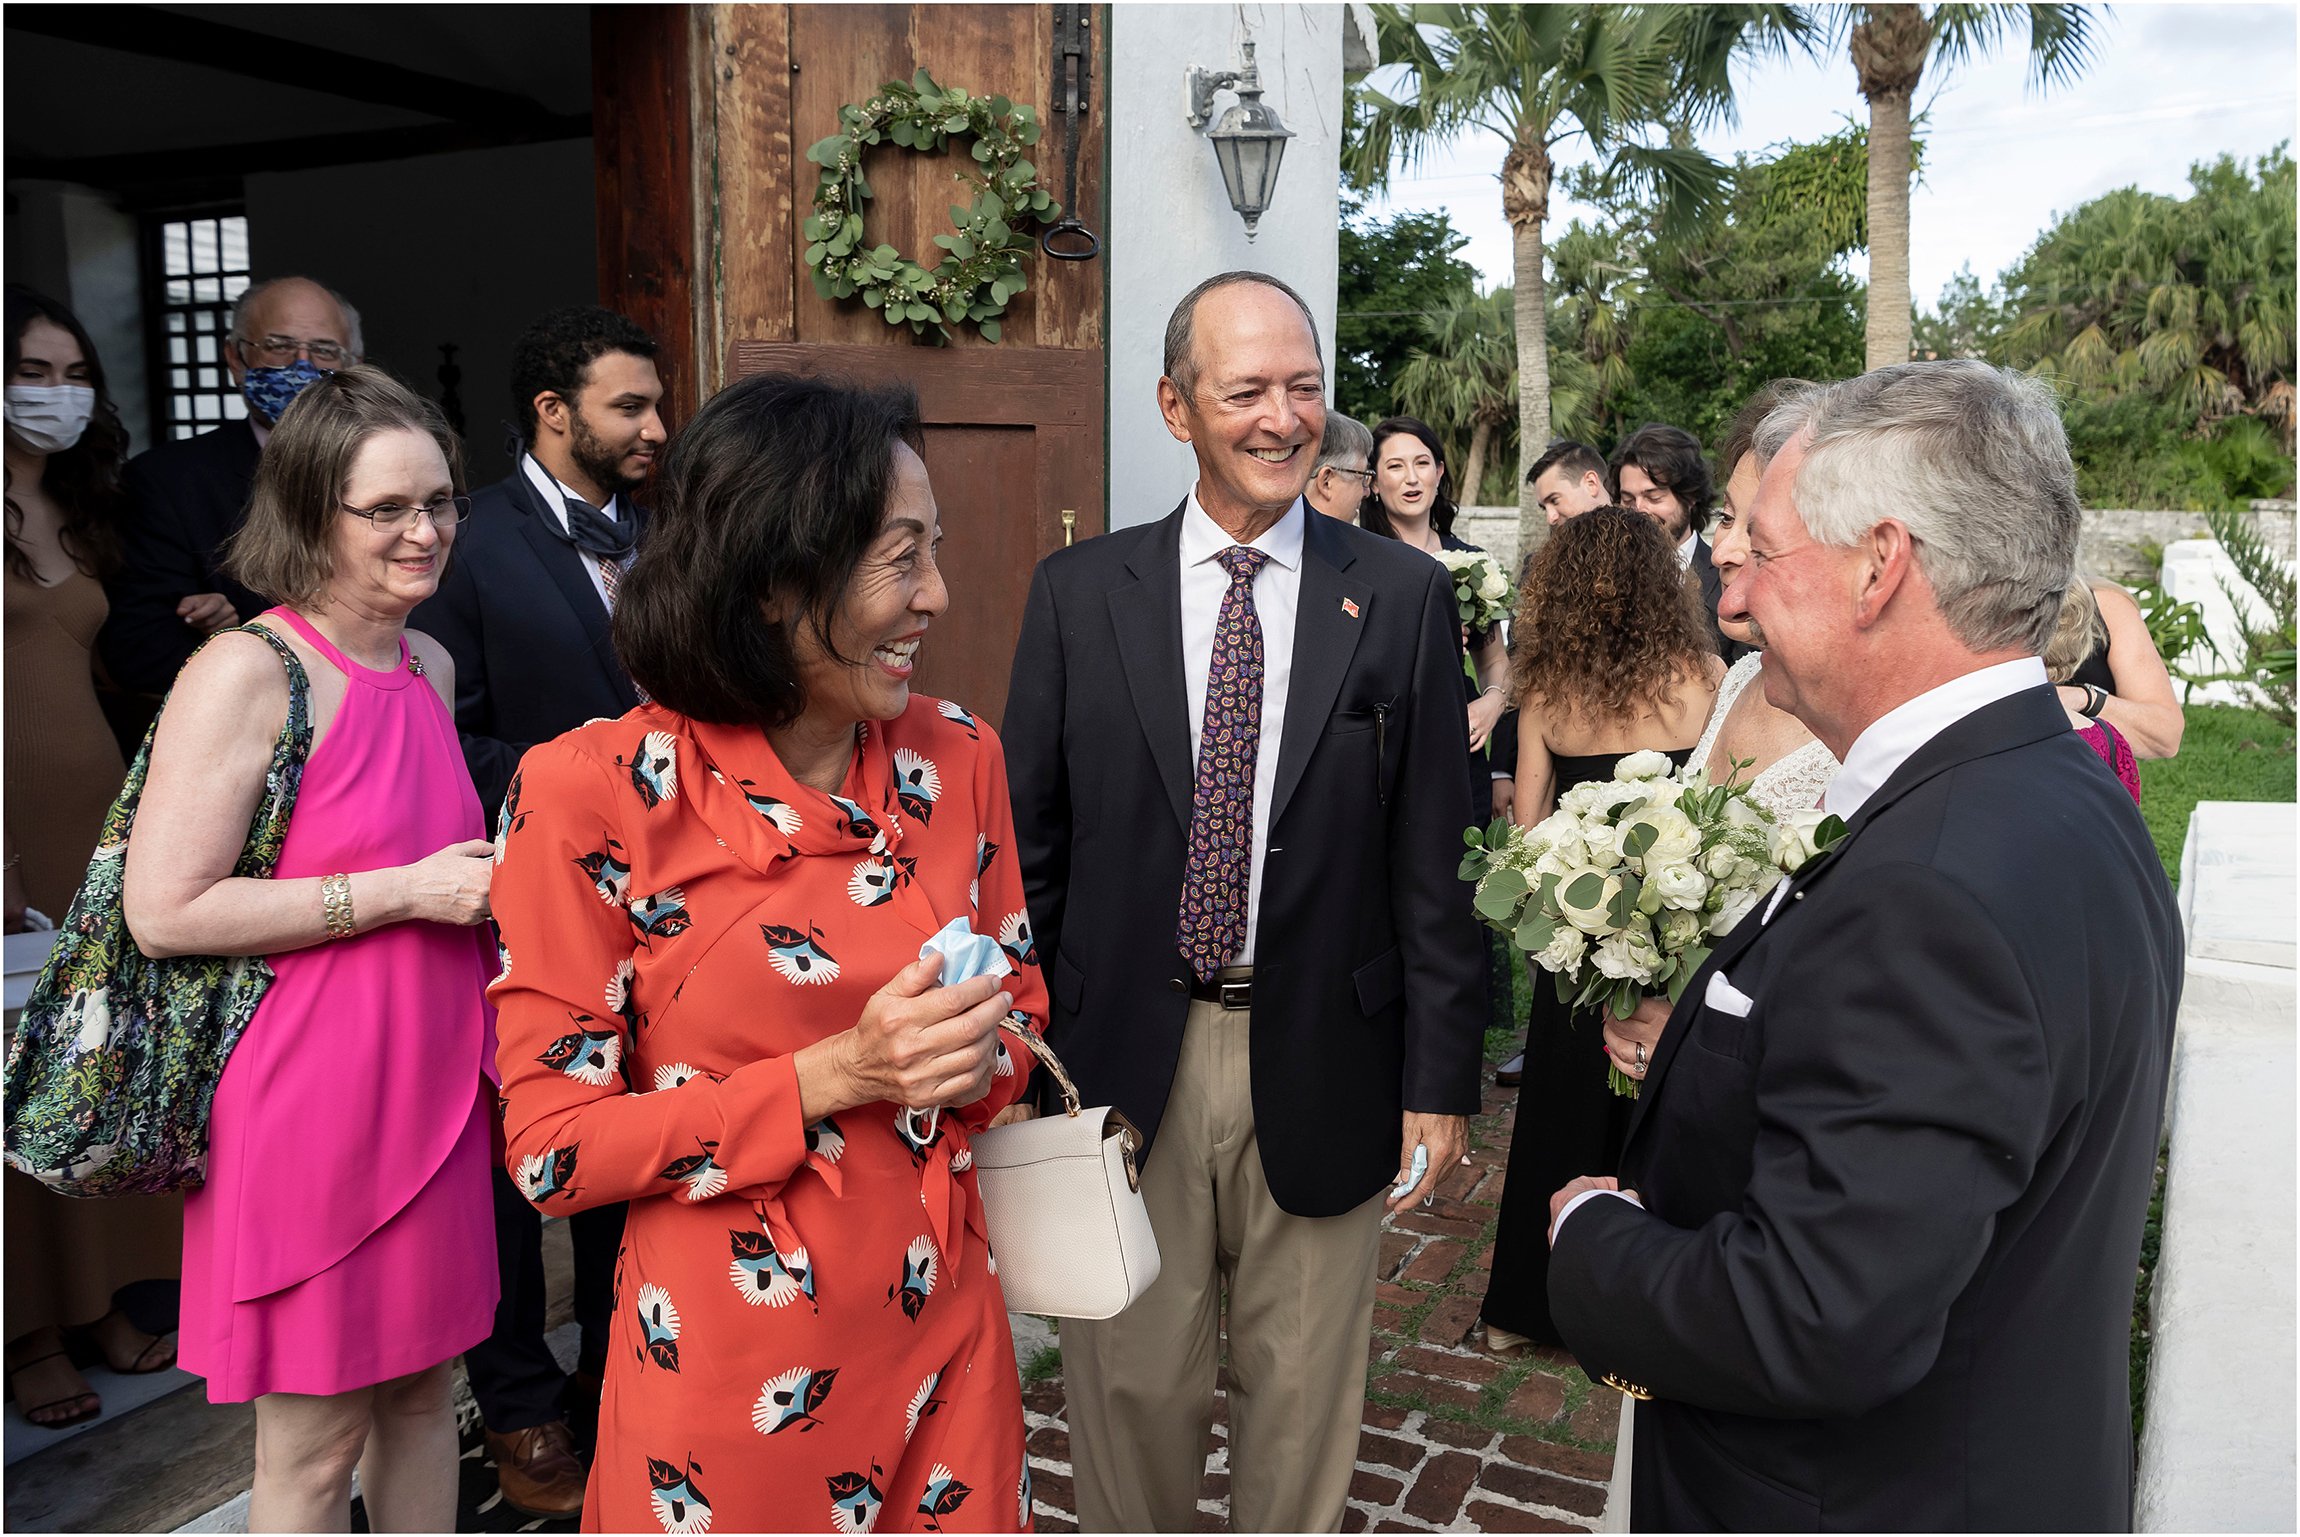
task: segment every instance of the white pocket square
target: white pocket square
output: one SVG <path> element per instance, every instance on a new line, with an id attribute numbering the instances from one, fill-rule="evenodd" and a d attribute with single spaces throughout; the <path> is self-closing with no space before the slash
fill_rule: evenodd
<path id="1" fill-rule="evenodd" d="M 1704 1000 L 1706 1007 L 1737 1017 L 1745 1017 L 1752 1011 L 1754 1000 L 1731 984 L 1722 972 L 1711 974 L 1707 984 Z"/>

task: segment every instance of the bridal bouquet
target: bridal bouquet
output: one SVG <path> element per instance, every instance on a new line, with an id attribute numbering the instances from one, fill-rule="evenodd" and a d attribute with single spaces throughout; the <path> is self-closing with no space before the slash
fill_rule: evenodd
<path id="1" fill-rule="evenodd" d="M 1440 550 L 1437 557 L 1451 572 L 1460 621 L 1470 632 L 1490 630 L 1511 614 L 1517 598 L 1513 585 L 1488 553 L 1474 550 Z"/>
<path id="2" fill-rule="evenodd" d="M 1612 780 L 1587 782 L 1566 792 L 1552 816 L 1528 830 L 1498 818 L 1488 830 L 1468 829 L 1461 877 L 1476 882 L 1475 910 L 1553 978 L 1560 998 L 1576 1008 L 1602 1004 L 1626 1019 L 1644 994 L 1663 993 L 1674 1003 L 1710 952 L 1711 941 L 1726 934 L 1779 883 L 1843 834 L 1844 823 L 1815 809 L 1780 820 L 1753 799 L 1736 766 L 1723 782 L 1711 783 L 1701 770 L 1673 776 L 1666 755 L 1648 750 L 1622 759 Z M 1612 1066 L 1608 1078 L 1617 1093 L 1634 1097 L 1637 1084 Z"/>

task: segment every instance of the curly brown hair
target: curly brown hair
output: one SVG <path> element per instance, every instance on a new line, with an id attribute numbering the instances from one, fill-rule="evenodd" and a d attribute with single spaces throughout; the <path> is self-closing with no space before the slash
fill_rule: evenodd
<path id="1" fill-rule="evenodd" d="M 1512 670 L 1516 698 L 1521 705 L 1536 696 L 1585 721 L 1628 717 L 1664 707 L 1677 684 L 1701 675 L 1715 644 L 1701 613 L 1697 591 L 1680 566 L 1677 553 L 1659 522 L 1629 508 L 1608 506 L 1574 517 L 1554 529 L 1525 572 L 1513 625 Z"/>

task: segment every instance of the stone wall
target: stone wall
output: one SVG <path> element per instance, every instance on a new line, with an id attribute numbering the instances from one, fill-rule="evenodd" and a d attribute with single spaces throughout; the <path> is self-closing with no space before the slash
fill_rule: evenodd
<path id="1" fill-rule="evenodd" d="M 2185 538 L 2209 537 L 2208 521 L 2203 513 L 2155 510 L 2087 509 L 2081 551 L 2082 563 L 2099 574 L 2126 583 L 2153 578 L 2155 573 L 2148 546 L 2161 547 Z M 1500 556 L 1511 571 L 1516 569 L 1519 525 L 1516 507 L 1465 507 L 1460 510 L 1455 531 L 1459 536 Z M 2254 502 L 2247 516 L 2257 521 L 2271 549 L 2287 560 L 2295 555 L 2295 503 L 2283 500 Z"/>

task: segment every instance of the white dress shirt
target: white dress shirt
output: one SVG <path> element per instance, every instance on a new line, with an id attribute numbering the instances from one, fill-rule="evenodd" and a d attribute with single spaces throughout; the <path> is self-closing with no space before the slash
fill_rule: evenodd
<path id="1" fill-rule="evenodd" d="M 1681 571 L 1689 570 L 1694 559 L 1699 537 L 1698 532 L 1689 531 L 1676 549 Z"/>
<path id="2" fill-rule="evenodd" d="M 1289 690 L 1305 534 L 1306 504 L 1300 500 L 1248 547 L 1269 556 L 1253 579 L 1253 599 L 1263 638 L 1263 694 L 1252 802 L 1252 835 L 1244 944 L 1231 963 L 1251 965 L 1255 949 L 1258 911 L 1279 751 Z M 1237 544 L 1202 508 L 1193 491 L 1185 508 L 1180 534 L 1180 595 L 1184 667 L 1191 732 L 1191 766 L 1194 779 L 1202 737 L 1216 627 L 1222 601 L 1232 579 L 1217 557 Z"/>
<path id="3" fill-rule="evenodd" d="M 1963 675 L 1911 699 L 1873 722 L 1856 740 L 1823 796 L 1824 809 L 1848 822 L 1907 760 L 1934 738 L 1973 713 L 2004 698 L 2048 683 L 2042 659 L 2031 656 L 1985 667 Z M 1759 921 L 1769 924 L 1794 882 L 1786 878 L 1777 885 Z M 1571 1213 L 1591 1196 L 1617 1192 L 1589 1191 L 1573 1198 L 1560 1213 L 1552 1231 L 1552 1241 Z"/>
<path id="4" fill-rule="evenodd" d="M 564 532 L 570 528 L 565 505 L 567 499 L 589 502 L 585 496 L 561 482 L 540 464 L 532 452 L 522 456 L 521 469 L 543 503 L 547 513 Z M 604 608 L 611 608 L 597 557 L 580 550 L 584 569 Z M 598 510 L 610 521 L 620 521 L 619 497 L 611 497 L 606 505 Z"/>

